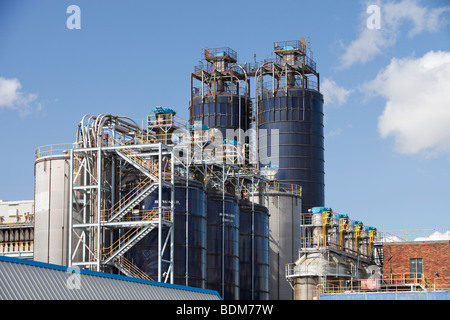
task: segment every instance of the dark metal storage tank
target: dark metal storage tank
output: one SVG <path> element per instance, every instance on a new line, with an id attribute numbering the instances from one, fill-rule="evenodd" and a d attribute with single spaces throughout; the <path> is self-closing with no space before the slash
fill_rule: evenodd
<path id="1" fill-rule="evenodd" d="M 239 300 L 239 295 L 239 209 L 237 200 L 235 196 L 227 193 L 224 194 L 219 191 L 211 191 L 207 193 L 207 289 L 217 290 L 224 300 Z"/>
<path id="2" fill-rule="evenodd" d="M 206 272 L 206 200 L 203 185 L 199 182 L 192 180 L 188 180 L 188 187 L 185 180 L 179 179 L 175 185 L 175 189 L 174 244 L 174 283 L 177 284 L 205 288 Z M 126 252 L 125 257 L 152 278 L 157 279 L 158 269 L 158 263 L 157 259 L 158 253 L 158 234 L 157 229 L 153 230 L 129 250 Z M 141 202 L 141 210 L 148 211 L 158 207 L 158 190 L 155 190 Z M 164 187 L 162 196 L 163 202 L 162 206 L 169 208 L 171 203 L 170 198 L 171 190 Z M 168 229 L 163 226 L 163 239 L 167 236 Z M 169 260 L 169 253 L 167 249 L 163 258 Z M 167 264 L 163 262 L 163 269 L 167 269 Z M 188 208 L 188 214 L 186 214 L 186 204 Z"/>
<path id="3" fill-rule="evenodd" d="M 285 183 L 302 185 L 302 211 L 307 212 L 312 207 L 324 205 L 324 154 L 323 95 L 316 90 L 289 88 L 287 92 L 283 89 L 274 91 L 269 90 L 262 93 L 262 100 L 258 102 L 259 114 L 259 152 L 261 167 L 270 162 L 279 166 L 277 181 Z M 279 130 L 278 145 L 269 145 L 275 141 L 272 129 Z M 274 147 L 279 147 L 279 154 L 275 156 L 272 152 Z M 266 129 L 267 136 L 261 129 Z"/>
<path id="4" fill-rule="evenodd" d="M 310 46 L 310 38 L 302 38 L 298 40 L 274 42 L 274 52 L 277 58 L 273 61 L 267 61 L 261 65 L 256 73 L 257 90 L 256 94 L 257 106 L 257 129 L 259 133 L 259 145 L 258 149 L 261 169 L 272 159 L 272 165 L 279 165 L 278 177 L 277 181 L 284 183 L 295 184 L 302 186 L 302 211 L 307 212 L 311 207 L 324 206 L 324 129 L 323 96 L 320 92 L 320 79 Z M 267 146 L 271 144 L 278 149 L 278 154 L 273 155 L 273 149 L 268 150 Z M 270 130 L 279 130 L 278 143 L 273 140 L 275 132 Z M 264 77 L 268 77 L 270 81 L 264 83 Z M 268 129 L 265 136 L 264 129 Z"/>
<path id="5" fill-rule="evenodd" d="M 239 253 L 240 295 L 240 300 L 269 300 L 269 294 L 269 220 L 268 209 L 261 205 L 247 201 L 241 200 L 239 203 L 239 245 L 240 249 Z"/>
<path id="6" fill-rule="evenodd" d="M 189 120 L 191 125 L 197 124 L 202 124 L 212 128 L 216 128 L 220 130 L 224 139 L 227 139 L 227 134 L 226 129 L 241 129 L 245 131 L 249 129 L 251 115 L 250 114 L 250 108 L 249 79 L 245 69 L 237 64 L 237 53 L 229 47 L 223 48 L 204 48 L 200 65 L 195 67 L 195 71 L 191 75 L 191 95 L 189 108 L 190 112 Z M 228 138 L 234 140 L 233 136 Z"/>
<path id="7" fill-rule="evenodd" d="M 190 125 L 197 123 L 210 127 L 219 129 L 222 133 L 223 139 L 227 139 L 227 135 L 226 129 L 233 129 L 231 130 L 241 129 L 245 131 L 249 129 L 249 119 L 247 99 L 244 96 L 220 94 L 218 95 L 208 95 L 203 98 L 200 96 L 194 97 L 191 103 L 191 107 Z"/>

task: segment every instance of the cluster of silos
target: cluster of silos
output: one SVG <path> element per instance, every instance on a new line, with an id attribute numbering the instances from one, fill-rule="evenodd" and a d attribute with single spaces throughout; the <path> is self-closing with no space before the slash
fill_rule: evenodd
<path id="1" fill-rule="evenodd" d="M 252 201 L 268 208 L 269 216 L 269 237 L 270 299 L 292 299 L 292 290 L 285 278 L 285 265 L 297 259 L 300 246 L 300 214 L 315 206 L 322 206 L 324 202 L 324 148 L 323 97 L 319 90 L 319 79 L 308 43 L 302 40 L 275 44 L 275 52 L 279 57 L 278 61 L 266 62 L 250 66 L 236 67 L 237 56 L 230 48 L 207 49 L 202 52 L 206 65 L 200 65 L 191 76 L 190 124 L 196 123 L 219 128 L 223 134 L 228 130 L 255 128 L 257 133 L 258 167 L 263 168 L 268 165 L 277 169 L 276 180 L 283 183 L 299 185 L 302 189 L 301 195 L 273 189 L 266 195 L 256 195 Z M 237 108 L 237 102 L 243 97 L 232 90 L 225 90 L 233 87 L 233 81 L 241 79 L 245 84 L 249 77 L 255 77 L 256 88 L 255 110 L 248 95 Z M 193 79 L 201 83 L 197 88 L 192 85 Z M 318 82 L 311 81 L 310 76 L 316 77 Z M 267 78 L 271 79 L 268 85 L 264 82 Z"/>
<path id="2" fill-rule="evenodd" d="M 268 265 L 268 213 L 265 207 L 243 202 L 239 203 L 235 195 L 215 190 L 204 191 L 204 185 L 194 180 L 178 180 L 175 186 L 174 246 L 174 283 L 215 290 L 221 294 L 222 298 L 229 300 L 248 299 L 262 300 L 268 299 L 269 287 L 268 278 L 269 274 Z M 157 278 L 158 271 L 157 258 L 158 234 L 157 230 L 153 230 L 125 253 L 125 258 L 129 260 L 136 266 L 152 278 Z M 158 191 L 156 190 L 144 199 L 140 206 L 140 212 L 148 211 L 158 207 Z M 170 188 L 163 188 L 162 207 L 169 207 L 172 203 Z M 169 260 L 169 251 L 162 259 Z M 169 229 L 163 227 L 164 237 Z"/>
<path id="3" fill-rule="evenodd" d="M 207 66 L 194 72 L 193 77 L 202 82 L 198 91 L 191 87 L 190 116 L 190 125 L 200 123 L 209 127 L 218 128 L 226 138 L 227 129 L 248 129 L 253 126 L 270 136 L 277 129 L 279 145 L 269 145 L 271 139 L 260 135 L 258 153 L 266 156 L 258 158 L 261 166 L 275 159 L 268 148 L 279 147 L 277 180 L 302 185 L 303 194 L 291 193 L 275 188 L 264 194 L 256 194 L 248 201 L 241 200 L 233 190 L 214 190 L 202 179 L 193 180 L 177 179 L 174 189 L 175 194 L 172 200 L 170 188 L 162 188 L 163 204 L 158 204 L 158 190 L 154 191 L 139 204 L 140 213 L 159 207 L 168 207 L 174 204 L 173 231 L 174 283 L 216 290 L 225 299 L 292 299 L 292 290 L 285 278 L 285 265 L 296 260 L 300 246 L 300 213 L 312 206 L 321 206 L 323 202 L 323 97 L 318 90 L 305 86 L 296 86 L 296 76 L 287 72 L 283 75 L 287 80 L 284 88 L 278 87 L 257 92 L 256 117 L 250 100 L 248 76 L 252 76 L 252 72 L 235 65 L 237 58 L 234 51 L 227 48 L 203 50 Z M 36 237 L 35 260 L 67 265 L 69 192 L 69 156 L 62 155 L 36 161 Z M 154 229 L 123 255 L 151 278 L 158 278 L 158 232 Z M 104 175 L 113 177 L 116 170 L 108 161 L 104 161 Z M 133 188 L 133 177 L 128 185 L 122 192 L 127 195 Z M 166 250 L 163 259 L 168 260 L 170 252 Z M 110 194 L 116 198 L 122 195 Z"/>

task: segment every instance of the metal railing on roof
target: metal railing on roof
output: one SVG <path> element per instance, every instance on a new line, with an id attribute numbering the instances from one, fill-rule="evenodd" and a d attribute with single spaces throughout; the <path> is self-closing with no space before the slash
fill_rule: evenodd
<path id="1" fill-rule="evenodd" d="M 228 47 L 222 47 L 220 48 L 203 48 L 202 57 L 202 58 L 206 60 L 212 58 L 217 58 L 228 57 L 234 60 L 237 60 L 237 52 Z"/>

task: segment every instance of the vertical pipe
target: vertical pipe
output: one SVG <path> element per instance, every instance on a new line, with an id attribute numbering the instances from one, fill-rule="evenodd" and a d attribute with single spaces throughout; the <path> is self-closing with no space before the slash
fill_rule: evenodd
<path id="1" fill-rule="evenodd" d="M 185 240 L 186 244 L 186 262 L 185 279 L 185 283 L 187 287 L 189 284 L 189 230 L 189 199 L 189 167 L 189 163 L 187 164 L 186 173 L 186 191 L 185 195 L 186 199 L 185 204 L 186 208 L 185 209 L 186 222 L 185 227 L 186 236 Z M 188 160 L 189 158 L 189 148 L 187 148 L 188 150 Z"/>
<path id="2" fill-rule="evenodd" d="M 251 236 L 252 242 L 251 240 L 252 260 L 251 284 L 251 288 L 252 300 L 255 300 L 255 248 L 255 219 L 254 215 L 255 211 L 254 204 L 254 178 L 252 175 L 252 198 L 251 196 L 252 202 L 252 209 Z"/>
<path id="3" fill-rule="evenodd" d="M 72 231 L 73 225 L 73 150 L 69 148 L 70 155 L 69 184 L 69 233 L 68 242 L 69 240 L 68 247 L 68 267 L 72 267 L 72 237 L 73 229 Z"/>
<path id="4" fill-rule="evenodd" d="M 201 88 L 202 104 L 204 103 L 204 72 L 202 69 L 202 75 Z"/>
<path id="5" fill-rule="evenodd" d="M 171 234 L 170 255 L 171 273 L 171 277 L 170 281 L 173 285 L 174 281 L 174 276 L 175 272 L 174 267 L 174 240 L 175 242 L 174 235 L 174 229 L 175 207 L 175 183 L 174 162 L 174 157 L 173 150 L 172 148 L 171 155 L 171 180 L 172 184 L 171 193 L 171 219 L 170 217 L 172 231 Z"/>
<path id="6" fill-rule="evenodd" d="M 115 198 L 116 192 L 116 159 L 114 155 L 112 155 L 111 174 L 111 203 L 112 207 L 114 205 L 116 201 L 116 196 Z M 111 229 L 110 234 L 110 243 L 111 245 L 114 241 L 114 233 Z M 113 131 L 113 140 L 115 136 L 114 132 L 116 131 Z"/>
<path id="7" fill-rule="evenodd" d="M 223 163 L 222 189 L 222 258 L 222 264 L 221 281 L 222 293 L 222 297 L 224 296 L 225 286 L 225 274 L 224 276 L 225 270 L 225 219 L 225 164 Z"/>
<path id="8" fill-rule="evenodd" d="M 102 156 L 101 143 L 99 143 L 98 152 L 98 166 L 97 170 L 98 182 L 97 206 L 97 220 L 98 218 L 97 225 L 97 271 L 100 271 L 101 253 L 101 195 L 102 173 Z"/>
<path id="9" fill-rule="evenodd" d="M 161 279 L 162 273 L 162 251 L 161 253 L 162 245 L 162 147 L 161 143 L 159 143 L 158 148 L 158 282 L 161 282 L 162 278 Z"/>
<path id="10" fill-rule="evenodd" d="M 86 224 L 87 222 L 87 196 L 86 192 L 83 192 L 83 223 Z M 87 179 L 88 181 L 87 174 L 88 174 L 87 165 L 88 162 L 85 156 L 83 163 L 84 161 L 83 186 L 87 186 Z M 87 246 L 82 246 L 82 261 L 85 262 L 86 260 L 86 254 Z M 85 242 L 87 241 L 86 236 L 86 230 L 83 230 L 83 237 Z M 93 208 L 89 210 L 93 211 Z M 92 202 L 92 197 L 91 200 Z"/>

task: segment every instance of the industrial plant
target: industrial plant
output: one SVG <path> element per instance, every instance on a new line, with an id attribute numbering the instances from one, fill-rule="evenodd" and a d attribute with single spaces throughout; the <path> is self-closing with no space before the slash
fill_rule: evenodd
<path id="1" fill-rule="evenodd" d="M 11 215 L 13 203 L 0 202 L 0 206 L 8 206 L 0 224 L 0 254 L 83 270 L 88 278 L 99 272 L 157 282 L 211 290 L 195 294 L 202 296 L 216 292 L 223 300 L 317 300 L 321 294 L 398 288 L 431 291 L 432 283 L 424 281 L 423 270 L 396 282 L 389 280 L 383 266 L 386 258 L 383 252 L 385 235 L 374 226 L 367 226 L 353 217 L 332 210 L 325 204 L 324 137 L 324 98 L 320 90 L 320 77 L 308 37 L 299 40 L 275 42 L 273 48 L 275 58 L 253 63 L 239 64 L 236 52 L 230 48 L 203 48 L 201 61 L 190 75 L 189 119 L 180 119 L 175 108 L 155 106 L 143 125 L 126 116 L 109 114 L 85 115 L 74 127 L 76 141 L 61 145 L 38 147 L 35 154 L 35 200 L 20 204 Z M 450 271 L 441 269 L 439 286 L 433 289 L 450 290 Z"/>

